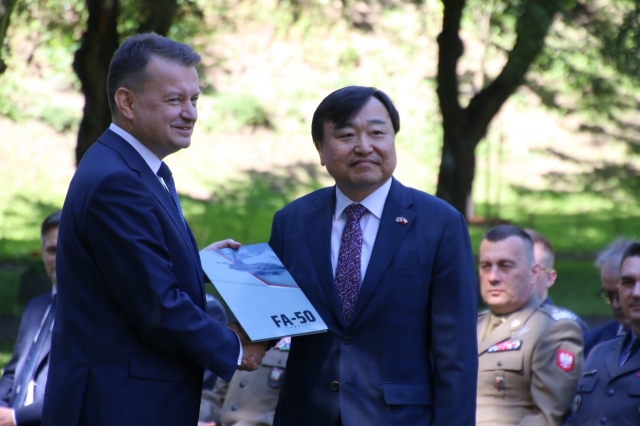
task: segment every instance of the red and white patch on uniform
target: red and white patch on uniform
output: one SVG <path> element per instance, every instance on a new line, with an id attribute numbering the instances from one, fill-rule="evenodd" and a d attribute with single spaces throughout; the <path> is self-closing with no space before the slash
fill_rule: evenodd
<path id="1" fill-rule="evenodd" d="M 562 370 L 566 372 L 573 371 L 575 364 L 575 356 L 572 352 L 560 349 L 557 353 L 556 362 L 557 366 Z"/>

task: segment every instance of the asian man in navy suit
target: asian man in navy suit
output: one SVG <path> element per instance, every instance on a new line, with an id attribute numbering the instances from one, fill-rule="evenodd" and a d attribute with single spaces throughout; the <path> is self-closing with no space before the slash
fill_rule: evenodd
<path id="1" fill-rule="evenodd" d="M 57 211 L 48 216 L 42 223 L 40 235 L 41 239 L 42 257 L 46 272 L 52 284 L 52 291 L 35 298 L 27 304 L 22 315 L 17 339 L 12 358 L 5 367 L 3 375 L 0 381 L 0 426 L 33 426 L 41 424 L 42 408 L 49 367 L 49 359 L 51 335 L 49 329 L 44 328 L 46 316 L 51 313 L 53 296 L 56 292 L 57 283 L 56 272 L 56 254 L 58 230 L 61 212 Z M 28 360 L 32 356 L 34 360 L 33 367 L 29 369 Z M 22 383 L 26 383 L 25 394 L 20 393 Z M 43 340 L 42 344 L 36 346 L 37 335 Z"/>
<path id="2" fill-rule="evenodd" d="M 395 136 L 399 129 L 399 114 L 388 96 L 375 88 L 352 86 L 335 91 L 325 98 L 317 108 L 312 121 L 312 137 L 322 163 L 336 182 L 335 186 L 316 191 L 293 202 L 274 215 L 270 244 L 327 324 L 329 332 L 293 338 L 285 377 L 273 425 L 345 425 L 428 425 L 467 426 L 475 424 L 477 365 L 476 321 L 477 311 L 477 282 L 467 227 L 463 216 L 442 200 L 403 185 L 392 176 L 396 165 Z"/>
<path id="3" fill-rule="evenodd" d="M 139 426 L 143 425 L 192 426 L 197 424 L 204 368 L 227 380 L 237 368 L 256 369 L 264 353 L 264 345 L 250 343 L 242 331 L 238 335 L 207 315 L 203 273 L 195 240 L 182 214 L 173 179 L 163 159 L 171 154 L 189 146 L 197 115 L 196 105 L 200 92 L 196 66 L 201 58 L 190 47 L 155 34 L 143 34 L 126 39 L 115 53 L 110 65 L 107 87 L 113 123 L 84 155 L 72 180 L 65 200 L 59 231 L 57 266 L 59 289 L 55 326 L 53 332 L 50 367 L 43 411 L 43 425 Z M 214 245 L 238 247 L 231 239 Z"/>

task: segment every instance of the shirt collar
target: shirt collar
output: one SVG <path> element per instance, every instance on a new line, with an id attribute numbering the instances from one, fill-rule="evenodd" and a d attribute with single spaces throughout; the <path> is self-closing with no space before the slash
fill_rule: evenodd
<path id="1" fill-rule="evenodd" d="M 360 202 L 372 214 L 377 218 L 381 219 L 382 214 L 385 202 L 391 187 L 392 178 L 389 178 L 383 185 Z M 338 218 L 343 212 L 345 208 L 354 202 L 341 192 L 339 188 L 336 185 L 336 206 L 334 214 L 334 218 Z"/>
<path id="2" fill-rule="evenodd" d="M 152 152 L 138 140 L 133 136 L 127 132 L 123 129 L 111 122 L 109 129 L 121 137 L 127 142 L 139 153 L 150 168 L 156 175 L 161 165 L 161 160 Z"/>

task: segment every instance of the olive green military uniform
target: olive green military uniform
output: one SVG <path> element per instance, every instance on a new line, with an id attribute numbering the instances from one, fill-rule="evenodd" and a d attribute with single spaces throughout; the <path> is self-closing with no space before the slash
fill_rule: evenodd
<path id="1" fill-rule="evenodd" d="M 573 313 L 554 306 L 542 306 L 535 294 L 524 307 L 504 317 L 504 322 L 485 335 L 492 316 L 489 312 L 480 313 L 478 320 L 478 343 L 479 365 L 477 401 L 477 425 L 497 426 L 502 425 L 529 425 L 533 426 L 560 425 L 570 410 L 571 399 L 575 394 L 584 363 L 582 333 Z"/>
<path id="2" fill-rule="evenodd" d="M 282 382 L 283 382 L 288 354 L 288 343 L 286 346 L 280 345 L 281 341 L 277 347 L 267 351 L 258 370 L 253 372 L 236 371 L 230 383 L 219 378 L 212 391 L 203 391 L 200 410 L 200 421 L 215 421 L 217 426 L 271 426 Z"/>

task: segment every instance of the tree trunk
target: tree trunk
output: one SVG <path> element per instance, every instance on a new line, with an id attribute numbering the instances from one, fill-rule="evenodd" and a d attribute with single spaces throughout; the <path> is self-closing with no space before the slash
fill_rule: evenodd
<path id="1" fill-rule="evenodd" d="M 73 68 L 81 83 L 81 87 L 85 97 L 85 103 L 83 115 L 78 134 L 76 152 L 76 164 L 80 162 L 83 155 L 109 125 L 111 121 L 111 114 L 108 103 L 106 85 L 109 63 L 119 44 L 117 26 L 117 19 L 119 11 L 119 0 L 85 0 L 89 13 L 86 32 L 82 36 L 80 48 L 76 51 L 73 63 Z"/>
<path id="2" fill-rule="evenodd" d="M 555 14 L 560 9 L 557 0 L 526 0 L 516 26 L 517 37 L 513 48 L 508 54 L 507 63 L 495 80 L 473 97 L 466 108 L 461 107 L 458 100 L 459 90 L 457 71 L 457 63 L 463 51 L 463 46 L 459 36 L 460 22 L 465 4 L 465 0 L 444 0 L 443 30 L 438 37 L 439 57 L 437 81 L 438 85 L 437 91 L 443 122 L 443 148 L 436 195 L 449 203 L 468 218 L 467 207 L 471 196 L 475 171 L 475 149 L 486 133 L 490 123 L 505 102 L 524 81 L 526 73 L 533 62 L 543 49 L 546 36 Z"/>
<path id="3" fill-rule="evenodd" d="M 0 47 L 4 42 L 5 38 L 10 19 L 11 13 L 16 2 L 16 0 L 0 0 Z M 5 72 L 6 68 L 6 64 L 3 57 L 1 55 L 1 49 L 0 51 L 0 75 Z"/>
<path id="4" fill-rule="evenodd" d="M 141 20 L 140 24 L 138 28 L 138 33 L 154 32 L 162 36 L 166 36 L 171 26 L 178 7 L 177 0 L 143 0 L 143 4 L 140 12 Z"/>

